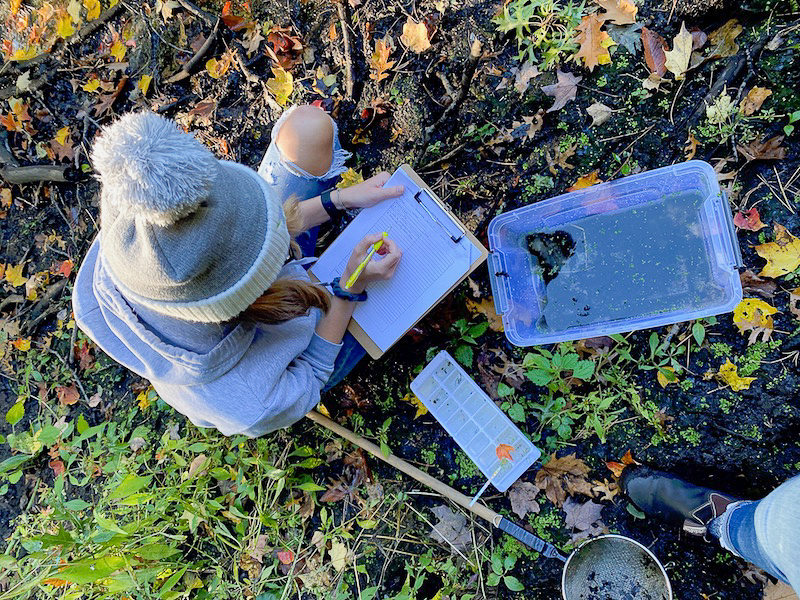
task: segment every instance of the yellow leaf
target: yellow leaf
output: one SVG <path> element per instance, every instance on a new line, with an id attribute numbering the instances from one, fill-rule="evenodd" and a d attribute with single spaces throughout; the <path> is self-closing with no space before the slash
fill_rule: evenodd
<path id="1" fill-rule="evenodd" d="M 101 12 L 101 5 L 99 0 L 83 0 L 83 4 L 87 11 L 87 20 L 93 20 L 98 18 Z"/>
<path id="2" fill-rule="evenodd" d="M 22 338 L 24 339 L 13 340 L 12 345 L 17 349 L 26 352 L 31 348 L 31 339 Z"/>
<path id="3" fill-rule="evenodd" d="M 33 58 L 38 55 L 36 48 L 31 46 L 26 46 L 16 50 L 9 58 L 10 61 L 22 61 L 29 60 Z"/>
<path id="4" fill-rule="evenodd" d="M 413 18 L 409 16 L 406 22 L 403 26 L 403 30 L 400 39 L 401 42 L 415 53 L 422 53 L 431 47 L 428 35 L 427 28 L 424 23 L 417 23 Z"/>
<path id="5" fill-rule="evenodd" d="M 340 182 L 337 184 L 337 188 L 343 189 L 363 182 L 364 178 L 360 172 L 356 171 L 352 168 L 348 168 L 341 176 Z"/>
<path id="6" fill-rule="evenodd" d="M 282 106 L 286 105 L 293 91 L 293 75 L 278 65 L 278 67 L 272 66 L 272 72 L 274 77 L 268 80 L 266 85 L 268 90 L 274 95 L 276 101 Z"/>
<path id="7" fill-rule="evenodd" d="M 150 392 L 155 392 L 151 385 L 145 390 L 139 393 L 136 398 L 137 403 L 140 410 L 144 411 L 150 406 L 151 402 L 151 396 Z"/>
<path id="8" fill-rule="evenodd" d="M 665 68 L 674 74 L 676 80 L 680 80 L 684 78 L 685 74 L 688 70 L 692 51 L 693 41 L 692 35 L 686 28 L 684 22 L 678 35 L 673 38 L 673 49 L 665 52 L 666 59 Z"/>
<path id="9" fill-rule="evenodd" d="M 748 389 L 752 382 L 757 379 L 754 377 L 743 377 L 738 375 L 738 367 L 727 358 L 725 364 L 720 367 L 717 377 L 725 383 L 730 386 L 733 391 L 740 391 Z"/>
<path id="10" fill-rule="evenodd" d="M 18 287 L 26 283 L 27 278 L 22 275 L 24 267 L 24 263 L 20 263 L 19 265 L 13 266 L 7 266 L 5 273 L 5 280 L 9 282 L 13 287 Z"/>
<path id="11" fill-rule="evenodd" d="M 66 39 L 73 35 L 75 31 L 72 21 L 69 15 L 64 14 L 58 18 L 56 29 L 56 36 Z"/>
<path id="12" fill-rule="evenodd" d="M 789 232 L 785 227 L 777 223 L 774 225 L 775 241 L 755 246 L 757 254 L 768 262 L 758 275 L 762 277 L 778 277 L 789 274 L 800 266 L 800 240 Z"/>
<path id="13" fill-rule="evenodd" d="M 80 24 L 82 20 L 81 17 L 81 4 L 79 0 L 70 0 L 70 1 L 66 9 L 72 20 L 76 24 Z"/>
<path id="14" fill-rule="evenodd" d="M 369 66 L 374 72 L 370 73 L 369 77 L 377 82 L 389 77 L 389 70 L 395 65 L 396 61 L 390 61 L 389 57 L 391 53 L 391 48 L 387 45 L 385 40 L 378 39 L 375 43 L 375 49 L 370 58 Z"/>
<path id="15" fill-rule="evenodd" d="M 574 191 L 586 188 L 602 182 L 598 177 L 598 171 L 594 171 L 590 173 L 579 178 L 574 185 L 567 188 L 568 192 Z"/>
<path id="16" fill-rule="evenodd" d="M 790 291 L 789 304 L 789 308 L 791 313 L 798 319 L 800 319 L 800 287 Z"/>
<path id="17" fill-rule="evenodd" d="M 668 371 L 674 374 L 675 371 L 674 368 L 668 366 L 666 367 L 661 367 L 657 372 L 657 380 L 662 388 L 666 388 L 669 384 L 678 382 L 677 377 L 673 374 L 672 379 L 668 379 L 668 378 L 661 370 Z"/>
<path id="18" fill-rule="evenodd" d="M 750 332 L 748 343 L 751 344 L 755 342 L 760 333 L 765 341 L 770 337 L 774 327 L 772 315 L 779 312 L 779 311 L 762 300 L 754 298 L 746 298 L 739 303 L 734 310 L 733 321 L 741 333 Z"/>
<path id="19" fill-rule="evenodd" d="M 708 58 L 721 58 L 733 56 L 739 52 L 739 45 L 735 42 L 735 38 L 742 33 L 743 28 L 736 19 L 731 19 L 718 29 L 713 32 L 709 35 L 708 40 L 711 48 L 708 53 Z"/>
<path id="20" fill-rule="evenodd" d="M 116 62 L 121 62 L 124 58 L 127 51 L 127 47 L 120 40 L 116 40 L 112 46 L 111 50 L 111 54 L 116 60 Z"/>
<path id="21" fill-rule="evenodd" d="M 328 410 L 325 406 L 325 405 L 320 402 L 317 406 L 316 409 L 319 413 L 328 418 L 332 418 Z"/>
<path id="22" fill-rule="evenodd" d="M 0 191 L 0 208 L 7 209 L 5 208 L 10 208 L 12 201 L 12 191 L 8 188 L 2 188 Z M 2 274 L 0 274 L 0 277 L 2 277 Z"/>
<path id="23" fill-rule="evenodd" d="M 20 8 L 22 0 L 10 0 L 10 12 L 12 16 L 16 16 Z"/>
<path id="24" fill-rule="evenodd" d="M 152 76 L 146 75 L 142 75 L 137 85 L 137 87 L 142 91 L 142 95 L 146 95 L 149 89 L 152 80 Z"/>
<path id="25" fill-rule="evenodd" d="M 94 92 L 99 89 L 100 85 L 100 79 L 94 78 L 82 86 L 82 90 L 89 92 Z"/>
<path id="26" fill-rule="evenodd" d="M 497 332 L 503 332 L 504 328 L 501 315 L 500 317 L 496 312 L 494 302 L 490 299 L 481 299 L 480 302 L 467 298 L 466 303 L 468 310 L 474 314 L 483 314 L 488 320 L 490 329 Z"/>
<path id="27" fill-rule="evenodd" d="M 740 113 L 744 116 L 750 116 L 760 109 L 765 100 L 773 93 L 770 89 L 757 86 L 754 86 L 740 104 Z"/>
<path id="28" fill-rule="evenodd" d="M 426 414 L 429 412 L 427 408 L 419 399 L 413 392 L 408 392 L 401 400 L 409 403 L 416 408 L 416 412 L 413 419 L 415 419 Z"/>
<path id="29" fill-rule="evenodd" d="M 67 125 L 58 130 L 55 136 L 54 141 L 63 146 L 66 142 L 67 138 L 70 133 L 70 126 Z"/>

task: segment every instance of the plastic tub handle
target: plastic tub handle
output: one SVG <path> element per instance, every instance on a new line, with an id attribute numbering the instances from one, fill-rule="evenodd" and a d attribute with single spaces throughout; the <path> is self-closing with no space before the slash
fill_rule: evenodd
<path id="1" fill-rule="evenodd" d="M 503 254 L 497 251 L 492 251 L 489 256 L 490 280 L 491 283 L 495 306 L 499 315 L 507 312 L 509 305 L 508 280 L 508 273 Z"/>

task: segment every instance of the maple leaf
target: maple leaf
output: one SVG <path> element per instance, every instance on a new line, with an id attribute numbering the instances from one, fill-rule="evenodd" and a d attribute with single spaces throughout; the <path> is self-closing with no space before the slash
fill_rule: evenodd
<path id="1" fill-rule="evenodd" d="M 534 500 L 541 490 L 532 483 L 524 481 L 516 481 L 508 491 L 508 495 L 511 505 L 511 509 L 519 518 L 524 519 L 528 513 L 537 514 L 540 512 L 540 505 Z"/>
<path id="2" fill-rule="evenodd" d="M 586 109 L 587 113 L 593 118 L 592 126 L 598 126 L 603 124 L 611 117 L 613 110 L 609 107 L 599 102 L 595 102 Z"/>
<path id="3" fill-rule="evenodd" d="M 5 280 L 9 282 L 14 287 L 18 287 L 25 284 L 27 282 L 27 278 L 22 275 L 24 267 L 24 263 L 20 263 L 19 265 L 11 266 L 7 266 L 5 270 Z"/>
<path id="4" fill-rule="evenodd" d="M 771 242 L 754 246 L 757 254 L 768 261 L 758 276 L 765 277 L 779 277 L 792 272 L 800 266 L 800 240 L 780 224 L 775 223 L 774 228 L 775 240 Z"/>
<path id="5" fill-rule="evenodd" d="M 417 22 L 409 15 L 405 24 L 404 22 L 402 33 L 400 40 L 403 44 L 417 54 L 424 52 L 431 47 L 429 39 L 428 30 L 425 24 L 421 22 Z"/>
<path id="6" fill-rule="evenodd" d="M 466 300 L 466 305 L 469 311 L 474 314 L 481 314 L 485 316 L 489 324 L 489 328 L 493 331 L 499 332 L 503 332 L 504 328 L 501 316 L 496 313 L 494 303 L 491 299 L 484 298 L 479 301 L 475 301 L 468 298 Z"/>
<path id="7" fill-rule="evenodd" d="M 732 390 L 737 392 L 748 389 L 753 381 L 757 379 L 756 377 L 743 377 L 738 375 L 738 367 L 727 358 L 725 364 L 720 367 L 717 377 L 719 379 L 731 387 Z"/>
<path id="8" fill-rule="evenodd" d="M 741 101 L 739 112 L 744 116 L 750 116 L 760 109 L 765 100 L 773 93 L 770 89 L 757 86 L 754 86 L 748 93 L 746 97 Z"/>
<path id="9" fill-rule="evenodd" d="M 416 419 L 421 416 L 429 413 L 428 409 L 421 401 L 413 392 L 408 392 L 401 400 L 409 403 L 416 408 L 414 419 Z"/>
<path id="10" fill-rule="evenodd" d="M 547 95 L 555 98 L 555 102 L 546 112 L 551 112 L 563 108 L 568 102 L 576 99 L 577 87 L 578 83 L 582 80 L 581 76 L 576 77 L 571 72 L 564 72 L 559 69 L 557 72 L 557 83 L 542 87 L 542 92 Z"/>
<path id="11" fill-rule="evenodd" d="M 745 158 L 747 162 L 758 160 L 781 160 L 785 158 L 786 154 L 786 149 L 780 146 L 786 136 L 779 135 L 762 142 L 754 140 L 745 146 L 737 145 L 737 149 Z"/>
<path id="12" fill-rule="evenodd" d="M 641 33 L 641 38 L 644 49 L 645 61 L 647 66 L 651 73 L 654 73 L 662 77 L 666 74 L 666 57 L 665 53 L 667 45 L 663 37 L 657 33 L 643 26 Z"/>
<path id="13" fill-rule="evenodd" d="M 111 47 L 110 54 L 114 57 L 116 62 L 122 62 L 125 56 L 127 51 L 127 47 L 122 41 L 118 39 L 113 43 Z"/>
<path id="14" fill-rule="evenodd" d="M 626 0 L 594 0 L 606 11 L 601 15 L 604 20 L 610 21 L 617 25 L 635 24 L 636 20 L 636 16 L 639 8 Z"/>
<path id="15" fill-rule="evenodd" d="M 611 64 L 611 57 L 608 48 L 616 43 L 607 32 L 601 29 L 605 21 L 595 14 L 590 14 L 583 17 L 581 24 L 575 28 L 580 32 L 574 39 L 575 43 L 580 44 L 580 48 L 573 58 L 577 63 L 583 58 L 584 65 L 592 72 L 596 65 Z"/>
<path id="16" fill-rule="evenodd" d="M 673 39 L 673 49 L 664 53 L 666 58 L 665 65 L 666 69 L 675 75 L 676 80 L 684 79 L 686 73 L 689 69 L 689 64 L 691 56 L 693 42 L 691 33 L 687 30 L 684 23 L 682 23 L 680 32 Z"/>
<path id="17" fill-rule="evenodd" d="M 751 298 L 744 298 L 735 308 L 733 314 L 733 322 L 742 334 L 749 331 L 750 335 L 748 341 L 748 345 L 755 343 L 761 335 L 762 340 L 766 342 L 770 337 L 774 329 L 774 324 L 772 315 L 778 313 L 778 310 L 762 300 Z"/>
<path id="18" fill-rule="evenodd" d="M 87 11 L 87 15 L 86 17 L 88 21 L 95 20 L 100 16 L 102 8 L 101 4 L 99 0 L 83 0 L 83 4 Z"/>
<path id="19" fill-rule="evenodd" d="M 267 36 L 268 45 L 266 47 L 267 54 L 282 68 L 288 70 L 301 61 L 302 59 L 303 46 L 301 41 L 298 37 L 291 34 L 291 29 L 274 26 L 269 32 Z"/>
<path id="20" fill-rule="evenodd" d="M 690 132 L 684 149 L 685 155 L 685 160 L 689 161 L 693 159 L 696 154 L 697 148 L 699 144 L 698 140 L 695 137 L 692 132 Z"/>
<path id="21" fill-rule="evenodd" d="M 375 49 L 370 58 L 369 66 L 373 72 L 368 76 L 377 82 L 379 82 L 389 77 L 389 71 L 397 62 L 388 60 L 391 54 L 392 50 L 387 44 L 385 40 L 377 39 L 375 42 Z"/>
<path id="22" fill-rule="evenodd" d="M 759 212 L 755 206 L 746 212 L 737 212 L 733 219 L 734 225 L 742 229 L 753 231 L 757 231 L 768 226 L 762 222 L 760 218 Z"/>
<path id="23" fill-rule="evenodd" d="M 568 494 L 581 493 L 592 497 L 591 485 L 585 476 L 589 473 L 589 467 L 573 453 L 559 458 L 554 453 L 544 467 L 538 471 L 535 477 L 535 486 L 544 491 L 548 499 L 557 506 L 562 506 Z"/>
<path id="24" fill-rule="evenodd" d="M 736 19 L 731 19 L 718 29 L 711 33 L 708 37 L 711 47 L 708 56 L 710 58 L 723 58 L 733 56 L 739 52 L 739 47 L 735 40 L 738 35 L 742 33 L 743 28 Z"/>
<path id="25" fill-rule="evenodd" d="M 590 500 L 584 503 L 580 503 L 569 497 L 564 503 L 563 508 L 565 515 L 565 523 L 568 528 L 583 531 L 588 529 L 601 520 L 603 505 Z"/>
<path id="26" fill-rule="evenodd" d="M 598 178 L 598 171 L 594 171 L 586 175 L 579 177 L 575 184 L 567 188 L 567 192 L 575 191 L 589 187 L 604 182 Z"/>
<path id="27" fill-rule="evenodd" d="M 56 387 L 55 390 L 58 396 L 59 403 L 63 405 L 72 405 L 78 402 L 80 395 L 75 385 L 73 384 L 69 386 Z"/>
<path id="28" fill-rule="evenodd" d="M 283 68 L 273 66 L 271 69 L 274 77 L 268 80 L 266 84 L 267 88 L 274 96 L 279 105 L 285 107 L 293 91 L 293 76 Z"/>
<path id="29" fill-rule="evenodd" d="M 58 263 L 58 265 L 50 271 L 55 274 L 60 274 L 65 277 L 69 277 L 74 267 L 74 263 L 70 258 Z"/>
<path id="30" fill-rule="evenodd" d="M 513 446 L 506 444 L 499 444 L 496 448 L 496 454 L 498 459 L 502 460 L 506 459 L 512 461 L 514 460 L 511 453 L 514 449 Z"/>
<path id="31" fill-rule="evenodd" d="M 527 90 L 530 84 L 530 80 L 540 75 L 541 74 L 538 68 L 538 66 L 531 61 L 527 61 L 513 71 L 514 77 L 514 87 L 520 94 L 524 94 Z"/>

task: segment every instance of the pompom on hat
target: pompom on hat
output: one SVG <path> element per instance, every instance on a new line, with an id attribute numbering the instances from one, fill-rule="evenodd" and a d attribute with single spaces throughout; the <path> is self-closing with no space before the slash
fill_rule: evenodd
<path id="1" fill-rule="evenodd" d="M 101 183 L 101 220 L 100 241 L 102 260 L 112 279 L 124 296 L 157 312 L 186 320 L 202 322 L 222 322 L 235 317 L 247 308 L 274 282 L 288 254 L 289 238 L 282 207 L 265 182 L 255 171 L 237 163 L 218 160 L 190 134 L 181 131 L 173 122 L 149 112 L 128 114 L 103 129 L 92 150 L 92 161 Z"/>

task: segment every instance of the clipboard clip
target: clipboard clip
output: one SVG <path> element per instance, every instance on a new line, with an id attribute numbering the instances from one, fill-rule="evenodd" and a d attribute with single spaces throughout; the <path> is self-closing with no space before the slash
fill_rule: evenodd
<path id="1" fill-rule="evenodd" d="M 430 210 L 425 204 L 420 197 L 420 196 L 424 191 L 433 201 L 438 203 L 434 197 L 424 188 L 420 188 L 414 195 L 414 198 L 427 213 L 434 222 L 441 227 L 454 243 L 460 242 L 464 236 L 464 232 L 454 221 L 453 224 L 461 234 L 457 236 L 453 235 Z"/>

